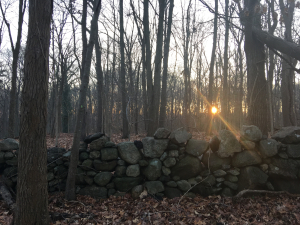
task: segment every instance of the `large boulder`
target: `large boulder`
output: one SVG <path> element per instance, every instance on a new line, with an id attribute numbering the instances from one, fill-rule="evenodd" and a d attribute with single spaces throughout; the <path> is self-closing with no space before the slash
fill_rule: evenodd
<path id="1" fill-rule="evenodd" d="M 262 138 L 262 133 L 260 129 L 256 126 L 252 125 L 248 126 L 247 125 L 243 125 L 241 131 L 241 135 L 242 139 L 245 139 L 250 141 L 257 142 L 261 140 Z"/>
<path id="2" fill-rule="evenodd" d="M 130 165 L 128 166 L 126 171 L 126 175 L 130 177 L 136 177 L 140 175 L 140 168 L 139 164 L 134 164 L 136 165 Z"/>
<path id="3" fill-rule="evenodd" d="M 231 163 L 231 159 L 230 157 L 226 158 L 221 158 L 215 153 L 208 153 L 208 152 L 204 154 L 203 157 L 202 161 L 206 167 L 210 167 L 209 168 L 212 172 L 219 169 L 222 169 L 222 166 L 225 165 L 230 165 Z"/>
<path id="4" fill-rule="evenodd" d="M 142 183 L 143 182 L 143 178 L 141 177 L 122 177 L 118 178 L 112 179 L 115 184 L 116 189 L 122 192 L 126 192 L 133 188 L 134 187 Z"/>
<path id="5" fill-rule="evenodd" d="M 254 165 L 259 164 L 263 161 L 262 160 L 258 154 L 254 151 L 250 151 L 246 150 L 245 151 L 235 154 L 232 160 L 232 165 L 235 167 L 242 167 Z"/>
<path id="6" fill-rule="evenodd" d="M 81 189 L 80 188 L 79 194 L 82 195 L 87 195 L 97 199 L 102 199 L 107 198 L 107 189 L 103 187 L 99 187 L 94 185 L 90 186 L 87 186 Z"/>
<path id="7" fill-rule="evenodd" d="M 278 153 L 278 149 L 279 147 L 278 142 L 273 139 L 265 139 L 260 141 L 258 147 L 259 152 L 262 156 L 264 158 L 272 157 Z"/>
<path id="8" fill-rule="evenodd" d="M 241 173 L 239 177 L 238 184 L 238 191 L 241 191 L 245 189 L 251 189 L 251 190 L 264 187 L 266 184 L 268 179 L 268 175 L 258 168 L 253 166 L 249 166 L 242 169 L 241 168 Z"/>
<path id="9" fill-rule="evenodd" d="M 149 180 L 153 181 L 158 179 L 161 175 L 162 164 L 160 160 L 158 159 L 151 159 L 149 162 L 148 166 L 143 169 L 143 173 L 147 178 Z"/>
<path id="10" fill-rule="evenodd" d="M 174 166 L 171 169 L 171 173 L 172 177 L 176 176 L 180 177 L 181 180 L 186 180 L 190 178 L 198 176 L 202 170 L 202 168 L 201 163 L 199 159 L 195 157 L 190 155 L 186 155 Z"/>
<path id="11" fill-rule="evenodd" d="M 300 144 L 296 145 L 288 145 L 287 148 L 287 153 L 289 157 L 294 158 L 300 158 Z"/>
<path id="12" fill-rule="evenodd" d="M 228 130 L 221 130 L 219 133 L 219 137 L 221 141 L 220 144 L 219 148 L 217 152 L 220 157 L 223 158 L 227 157 L 232 156 L 237 152 L 241 152 L 241 145 L 232 132 Z"/>
<path id="13" fill-rule="evenodd" d="M 283 143 L 288 144 L 295 144 L 300 143 L 300 127 L 291 126 L 289 127 L 282 127 L 278 132 L 273 135 L 272 134 L 272 139 L 274 139 Z"/>
<path id="14" fill-rule="evenodd" d="M 190 139 L 187 143 L 186 148 L 186 152 L 194 156 L 201 156 L 207 149 L 208 151 L 209 146 L 208 142 L 204 140 L 200 140 Z"/>
<path id="15" fill-rule="evenodd" d="M 93 151 L 100 151 L 105 145 L 107 141 L 108 143 L 108 138 L 105 136 L 103 136 L 95 140 L 90 143 L 90 150 Z"/>
<path id="16" fill-rule="evenodd" d="M 125 161 L 130 164 L 137 164 L 142 157 L 139 151 L 134 144 L 135 143 L 129 142 L 118 143 L 118 151 L 121 158 Z"/>
<path id="17" fill-rule="evenodd" d="M 165 191 L 164 190 L 164 186 L 162 182 L 160 181 L 147 181 L 146 183 L 145 181 L 145 186 L 148 192 L 148 193 L 153 195 L 157 193 Z"/>
<path id="18" fill-rule="evenodd" d="M 178 144 L 185 144 L 188 140 L 192 138 L 192 135 L 189 133 L 182 127 L 183 128 L 179 128 L 171 133 L 169 137 L 173 143 Z"/>
<path id="19" fill-rule="evenodd" d="M 157 139 L 167 139 L 169 136 L 171 132 L 167 129 L 165 128 L 158 128 L 156 132 L 154 134 L 154 138 Z"/>
<path id="20" fill-rule="evenodd" d="M 1 141 L 0 142 L 0 151 L 5 151 L 18 150 L 19 148 L 19 142 L 14 139 L 10 138 L 7 138 Z"/>
<path id="21" fill-rule="evenodd" d="M 152 137 L 147 137 L 142 140 L 143 146 L 143 148 L 142 153 L 143 153 L 145 157 L 155 158 L 159 158 L 163 153 L 166 149 L 168 145 L 169 139 L 155 139 Z"/>
<path id="22" fill-rule="evenodd" d="M 91 142 L 100 138 L 105 135 L 106 134 L 104 134 L 100 132 L 90 135 L 86 136 L 84 140 L 84 141 L 86 144 L 90 144 Z"/>
<path id="23" fill-rule="evenodd" d="M 288 179 L 286 178 L 293 179 L 297 179 L 298 171 L 299 173 L 300 164 L 300 160 L 289 159 L 285 159 L 272 157 L 265 162 L 270 165 L 269 168 L 269 176 L 273 178 L 279 178 Z"/>
<path id="24" fill-rule="evenodd" d="M 118 158 L 118 152 L 116 148 L 102 148 L 101 151 L 101 160 L 113 160 Z"/>
<path id="25" fill-rule="evenodd" d="M 112 173 L 110 172 L 101 172 L 97 174 L 94 178 L 94 182 L 100 186 L 104 186 L 107 185 L 110 181 L 112 177 Z"/>

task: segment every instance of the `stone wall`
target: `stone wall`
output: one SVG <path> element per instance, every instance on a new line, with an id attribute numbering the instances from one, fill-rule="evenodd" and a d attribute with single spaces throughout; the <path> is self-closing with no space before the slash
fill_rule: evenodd
<path id="1" fill-rule="evenodd" d="M 98 198 L 105 198 L 111 195 L 119 195 L 126 192 L 131 193 L 133 197 L 139 197 L 145 189 L 148 194 L 162 197 L 165 196 L 171 198 L 180 196 L 189 191 L 186 195 L 193 197 L 196 193 L 205 196 L 216 194 L 226 196 L 232 196 L 245 189 L 285 190 L 291 193 L 300 193 L 300 127 L 291 127 L 283 128 L 269 139 L 263 136 L 260 130 L 255 126 L 243 126 L 239 139 L 229 130 L 221 130 L 218 136 L 214 136 L 210 141 L 192 139 L 192 135 L 181 128 L 172 132 L 162 128 L 158 129 L 153 137 L 146 137 L 140 142 L 124 142 L 117 145 L 99 133 L 87 137 L 81 145 L 76 179 L 77 193 Z M 69 162 L 70 152 L 60 148 L 50 148 L 48 152 L 48 176 L 49 192 L 64 191 L 66 183 Z M 13 189 L 16 187 L 17 175 L 17 153 L 18 143 L 12 139 L 6 139 L 0 143 L 0 172 L 7 178 L 5 183 Z"/>

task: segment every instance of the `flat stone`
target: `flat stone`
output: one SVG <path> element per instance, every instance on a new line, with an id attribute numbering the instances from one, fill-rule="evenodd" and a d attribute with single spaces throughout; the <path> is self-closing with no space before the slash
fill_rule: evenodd
<path id="1" fill-rule="evenodd" d="M 108 184 L 110 181 L 112 177 L 112 173 L 108 172 L 101 172 L 97 174 L 94 178 L 94 182 L 100 186 L 104 186 Z"/>
<path id="2" fill-rule="evenodd" d="M 226 175 L 227 173 L 223 170 L 217 170 L 213 172 L 213 175 L 216 177 L 222 177 Z"/>
<path id="3" fill-rule="evenodd" d="M 177 187 L 177 183 L 174 181 L 170 181 L 165 184 L 170 187 L 175 187 L 173 188 Z"/>

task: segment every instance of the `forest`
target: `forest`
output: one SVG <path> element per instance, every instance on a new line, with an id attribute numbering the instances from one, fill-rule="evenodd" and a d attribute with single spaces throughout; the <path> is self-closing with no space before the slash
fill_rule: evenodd
<path id="1" fill-rule="evenodd" d="M 46 181 L 43 177 L 46 151 L 37 152 L 37 149 L 46 149 L 46 134 L 55 139 L 58 147 L 58 137 L 63 133 L 74 134 L 68 179 L 67 189 L 71 190 L 75 181 L 75 172 L 70 169 L 76 168 L 80 143 L 87 135 L 100 132 L 110 137 L 114 134 L 120 134 L 122 138 L 130 140 L 132 136 L 140 134 L 152 137 L 157 128 L 163 127 L 172 131 L 183 126 L 189 132 L 205 132 L 206 136 L 223 129 L 238 131 L 244 125 L 256 125 L 264 135 L 271 135 L 282 127 L 300 125 L 300 70 L 298 62 L 300 58 L 299 14 L 300 2 L 293 0 L 214 0 L 159 0 L 155 1 L 143 0 L 85 0 L 81 1 L 69 0 L 47 0 L 42 3 L 31 0 L 1 0 L 0 8 L 0 138 L 19 138 L 22 148 L 26 149 L 18 156 L 19 166 L 29 173 L 33 168 L 26 168 L 25 162 L 33 160 L 38 171 L 32 177 L 39 177 L 41 185 Z M 47 186 L 35 187 L 28 177 L 19 175 L 18 182 L 32 187 L 32 194 L 36 191 L 43 195 L 47 192 Z M 26 224 L 26 217 L 20 213 L 16 217 L 20 224 Z M 25 193 L 18 187 L 18 199 L 28 200 Z M 75 198 L 75 191 L 70 191 L 65 198 L 70 200 Z M 47 201 L 45 197 L 37 201 L 42 205 Z M 42 216 L 46 209 L 40 206 L 40 213 Z M 41 217 L 36 220 L 47 220 Z M 212 113 L 213 107 L 217 111 Z M 36 153 L 36 157 L 29 157 Z"/>

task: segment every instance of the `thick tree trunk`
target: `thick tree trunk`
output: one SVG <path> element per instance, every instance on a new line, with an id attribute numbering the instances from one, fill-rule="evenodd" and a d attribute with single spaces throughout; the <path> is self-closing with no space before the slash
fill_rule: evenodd
<path id="1" fill-rule="evenodd" d="M 27 44 L 25 54 L 24 81 L 22 93 L 21 113 L 20 146 L 18 157 L 18 174 L 17 197 L 17 203 L 15 224 L 22 225 L 28 225 L 49 224 L 48 205 L 48 194 L 47 169 L 46 130 L 49 68 L 49 53 L 50 31 L 50 23 L 53 6 L 52 0 L 39 1 L 29 0 L 29 18 Z"/>

